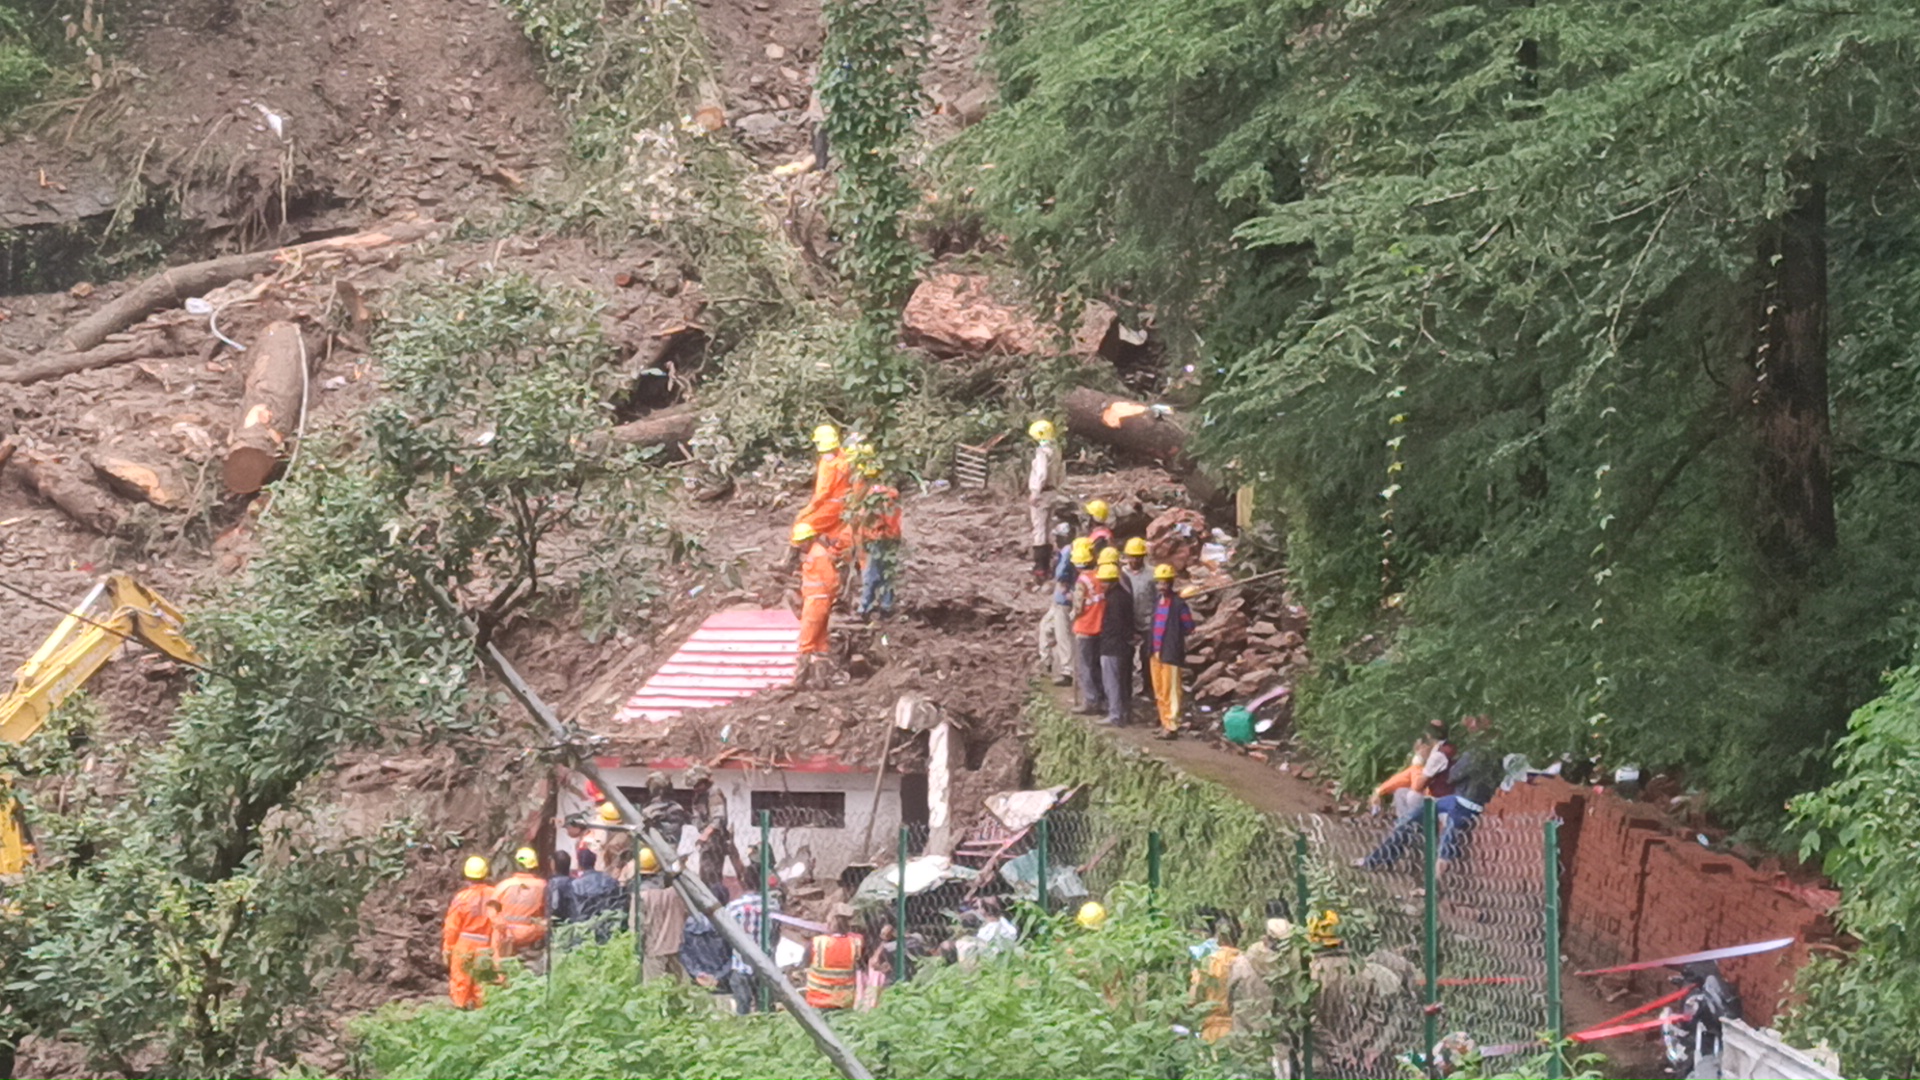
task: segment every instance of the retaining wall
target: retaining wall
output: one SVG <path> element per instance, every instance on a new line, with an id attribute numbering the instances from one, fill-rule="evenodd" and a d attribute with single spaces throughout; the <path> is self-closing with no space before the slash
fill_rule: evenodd
<path id="1" fill-rule="evenodd" d="M 1724 962 L 1721 968 L 1741 994 L 1749 1023 L 1769 1026 L 1786 1001 L 1794 973 L 1809 960 L 1810 946 L 1831 942 L 1836 934 L 1827 910 L 1832 894 L 1796 886 L 1777 870 L 1755 869 L 1737 857 L 1703 848 L 1690 834 L 1678 832 L 1649 807 L 1624 800 L 1607 791 L 1578 787 L 1553 778 L 1539 778 L 1496 797 L 1486 812 L 1491 816 L 1557 814 L 1561 820 L 1564 945 L 1579 967 L 1602 966 L 1783 937 L 1796 939 L 1786 950 Z M 1669 973 L 1660 970 L 1641 979 L 1641 989 L 1650 990 Z"/>

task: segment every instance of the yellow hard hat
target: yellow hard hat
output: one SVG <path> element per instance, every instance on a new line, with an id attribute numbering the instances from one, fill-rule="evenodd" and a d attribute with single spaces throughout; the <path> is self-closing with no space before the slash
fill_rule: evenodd
<path id="1" fill-rule="evenodd" d="M 517 849 L 514 854 L 515 863 L 521 868 L 529 870 L 537 868 L 539 861 L 537 853 L 530 847 L 523 846 Z"/>
<path id="2" fill-rule="evenodd" d="M 1115 581 L 1120 579 L 1121 572 L 1117 562 L 1103 562 L 1096 569 L 1096 579 L 1102 581 Z"/>
<path id="3" fill-rule="evenodd" d="M 478 881 L 486 879 L 490 871 L 489 861 L 483 856 L 473 855 L 466 859 L 463 868 L 463 874 L 466 879 Z"/>
<path id="4" fill-rule="evenodd" d="M 1055 429 L 1053 424 L 1045 419 L 1039 419 L 1032 422 L 1027 430 L 1029 437 L 1036 441 L 1043 442 L 1052 441 L 1055 437 Z"/>
<path id="5" fill-rule="evenodd" d="M 1173 581 L 1177 576 L 1177 571 L 1171 564 L 1163 563 L 1156 566 L 1153 578 L 1157 581 Z"/>
<path id="6" fill-rule="evenodd" d="M 603 822 L 616 823 L 621 820 L 621 812 L 610 802 L 603 802 L 598 809 L 598 816 Z"/>
<path id="7" fill-rule="evenodd" d="M 1098 564 L 1102 566 L 1119 564 L 1121 557 L 1121 553 L 1119 549 L 1109 546 L 1101 550 L 1098 557 Z"/>
<path id="8" fill-rule="evenodd" d="M 1309 917 L 1307 925 L 1307 936 L 1310 943 L 1316 947 L 1332 949 L 1341 946 L 1342 940 L 1336 932 L 1340 919 L 1334 910 L 1328 909 Z"/>
<path id="9" fill-rule="evenodd" d="M 1091 538 L 1081 537 L 1074 539 L 1069 550 L 1070 560 L 1073 564 L 1083 566 L 1091 564 L 1094 559 L 1093 544 Z"/>
<path id="10" fill-rule="evenodd" d="M 812 441 L 819 453 L 828 453 L 840 447 L 840 434 L 837 428 L 831 424 L 823 424 L 816 427 L 812 434 Z"/>
<path id="11" fill-rule="evenodd" d="M 1126 540 L 1124 547 L 1124 553 L 1128 556 L 1146 557 L 1149 553 L 1149 549 L 1146 541 L 1138 536 Z"/>
<path id="12" fill-rule="evenodd" d="M 639 853 L 638 864 L 640 871 L 644 874 L 652 874 L 658 872 L 660 864 L 652 849 L 648 847 L 642 847 Z"/>
<path id="13" fill-rule="evenodd" d="M 1082 927 L 1088 930 L 1097 930 L 1101 928 L 1108 918 L 1108 914 L 1103 905 L 1096 901 L 1090 901 L 1083 904 L 1076 915 L 1075 920 Z"/>
<path id="14" fill-rule="evenodd" d="M 804 522 L 798 522 L 793 527 L 791 535 L 791 543 L 795 545 L 802 544 L 816 537 L 816 531 L 810 523 Z"/>
<path id="15" fill-rule="evenodd" d="M 1108 519 L 1110 507 L 1106 501 L 1096 498 L 1084 503 L 1084 511 L 1093 519 L 1104 522 Z"/>

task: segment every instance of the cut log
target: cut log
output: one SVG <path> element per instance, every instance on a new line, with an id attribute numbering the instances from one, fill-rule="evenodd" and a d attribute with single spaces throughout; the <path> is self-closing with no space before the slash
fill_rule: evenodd
<path id="1" fill-rule="evenodd" d="M 304 392 L 309 373 L 306 366 L 308 352 L 304 347 L 299 326 L 288 321 L 271 322 L 251 349 L 253 365 L 246 379 L 239 418 L 230 434 L 223 475 L 228 490 L 235 494 L 252 494 L 265 485 L 289 450 L 300 423 Z"/>
<path id="2" fill-rule="evenodd" d="M 1181 471 L 1186 470 L 1185 449 L 1187 433 L 1178 414 L 1166 406 L 1153 406 L 1088 388 L 1079 388 L 1069 392 L 1064 401 L 1069 429 L 1073 434 L 1155 460 Z"/>
<path id="3" fill-rule="evenodd" d="M 236 279 L 243 279 L 271 271 L 280 261 L 328 252 L 347 252 L 416 241 L 428 235 L 439 223 L 429 221 L 402 224 L 383 229 L 321 240 L 283 249 L 231 256 L 170 268 L 146 280 L 75 325 L 48 346 L 50 352 L 85 352 L 104 342 L 108 336 L 142 320 L 149 315 Z"/>
<path id="4" fill-rule="evenodd" d="M 12 466 L 13 472 L 25 488 L 61 511 L 82 527 L 101 535 L 114 535 L 122 521 L 118 507 L 108 495 L 85 481 L 71 468 L 51 459 L 30 453 L 18 456 Z"/>
<path id="5" fill-rule="evenodd" d="M 699 415 L 697 408 L 691 402 L 660 410 L 638 420 L 611 428 L 608 435 L 619 444 L 642 447 L 658 446 L 670 448 L 684 445 L 692 439 L 698 427 Z"/>
<path id="6" fill-rule="evenodd" d="M 172 470 L 164 466 L 151 466 L 126 458 L 103 454 L 88 454 L 85 458 L 100 479 L 112 490 L 127 497 L 140 499 L 162 509 L 175 509 L 184 505 L 187 498 L 184 486 Z"/>
<path id="7" fill-rule="evenodd" d="M 0 383 L 26 385 L 78 372 L 149 358 L 164 356 L 170 354 L 162 339 L 148 336 L 132 341 L 111 343 L 83 352 L 37 355 L 20 364 L 0 370 Z"/>

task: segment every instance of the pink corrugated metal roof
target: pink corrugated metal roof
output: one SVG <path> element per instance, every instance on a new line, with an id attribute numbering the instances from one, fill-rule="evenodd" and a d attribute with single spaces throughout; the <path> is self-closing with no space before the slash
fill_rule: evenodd
<path id="1" fill-rule="evenodd" d="M 614 716 L 615 722 L 663 721 L 687 710 L 719 706 L 792 681 L 795 672 L 798 622 L 787 610 L 730 609 L 711 616 Z"/>

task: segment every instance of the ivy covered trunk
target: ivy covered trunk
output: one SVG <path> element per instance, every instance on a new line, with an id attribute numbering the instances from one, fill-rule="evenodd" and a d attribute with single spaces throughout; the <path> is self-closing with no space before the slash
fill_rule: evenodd
<path id="1" fill-rule="evenodd" d="M 1738 391 L 1755 433 L 1755 541 L 1766 569 L 1780 579 L 1803 580 L 1836 545 L 1837 535 L 1831 476 L 1831 441 L 1828 380 L 1826 194 L 1824 183 L 1814 182 L 1762 241 L 1761 268 L 1767 279 L 1762 291 L 1758 340 Z"/>

